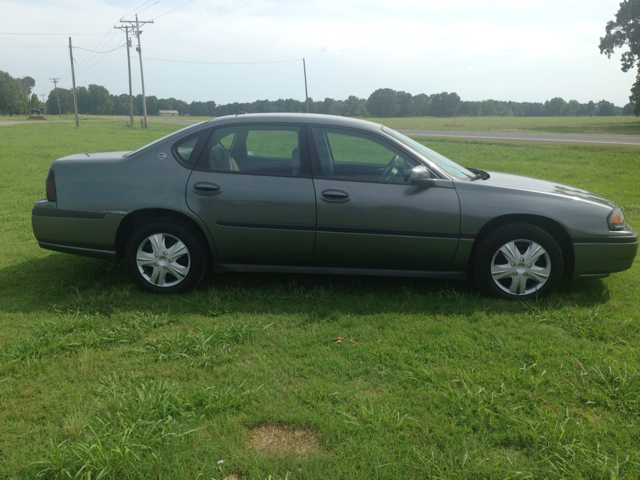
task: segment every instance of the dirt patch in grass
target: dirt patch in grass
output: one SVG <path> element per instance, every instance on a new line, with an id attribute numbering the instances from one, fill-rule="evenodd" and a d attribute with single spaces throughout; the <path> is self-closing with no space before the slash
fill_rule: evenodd
<path id="1" fill-rule="evenodd" d="M 309 429 L 302 427 L 296 427 L 281 425 L 262 425 L 251 432 L 248 439 L 249 446 L 269 455 L 295 455 L 299 457 L 309 456 L 315 454 L 320 449 L 320 444 L 315 434 Z"/>

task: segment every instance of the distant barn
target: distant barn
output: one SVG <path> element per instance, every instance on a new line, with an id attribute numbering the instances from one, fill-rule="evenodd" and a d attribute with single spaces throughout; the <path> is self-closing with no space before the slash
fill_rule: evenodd
<path id="1" fill-rule="evenodd" d="M 179 116 L 179 112 L 176 110 L 159 110 L 158 115 L 159 116 Z"/>

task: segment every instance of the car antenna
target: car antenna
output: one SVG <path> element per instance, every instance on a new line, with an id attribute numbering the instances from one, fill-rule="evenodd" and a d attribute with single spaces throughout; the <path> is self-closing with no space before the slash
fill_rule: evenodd
<path id="1" fill-rule="evenodd" d="M 235 105 L 233 105 L 233 107 L 236 113 L 236 116 L 243 114 L 247 114 L 247 112 L 245 111 L 238 111 Z"/>

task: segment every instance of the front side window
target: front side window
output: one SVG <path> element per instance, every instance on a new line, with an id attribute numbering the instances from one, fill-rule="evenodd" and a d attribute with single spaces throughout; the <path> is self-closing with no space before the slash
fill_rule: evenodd
<path id="1" fill-rule="evenodd" d="M 313 127 L 314 138 L 320 167 L 320 176 L 346 180 L 397 183 L 408 183 L 410 173 L 412 168 L 420 164 L 417 161 L 384 141 L 374 136 L 354 131 L 322 127 Z"/>
<path id="2" fill-rule="evenodd" d="M 286 176 L 300 175 L 302 171 L 300 152 L 300 127 L 275 125 L 257 125 L 253 126 L 233 126 L 216 128 L 205 148 L 197 167 L 198 170 L 205 170 L 217 172 L 233 172 L 250 174 Z"/>
<path id="3" fill-rule="evenodd" d="M 463 179 L 466 178 L 473 178 L 475 174 L 440 154 L 430 149 L 424 145 L 406 136 L 387 127 L 382 126 L 382 130 L 395 138 L 404 144 L 414 149 L 426 157 L 452 176 Z"/>

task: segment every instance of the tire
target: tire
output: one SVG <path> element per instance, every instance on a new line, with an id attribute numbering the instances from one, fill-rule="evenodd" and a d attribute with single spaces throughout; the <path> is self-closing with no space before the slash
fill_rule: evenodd
<path id="1" fill-rule="evenodd" d="M 189 227 L 170 219 L 157 219 L 149 222 L 134 231 L 127 244 L 125 255 L 125 261 L 129 274 L 134 281 L 145 290 L 161 293 L 173 293 L 186 291 L 196 286 L 202 279 L 206 273 L 209 255 L 207 248 L 199 238 Z"/>
<path id="2" fill-rule="evenodd" d="M 542 296 L 554 289 L 562 278 L 564 263 L 562 251 L 554 238 L 544 230 L 534 225 L 523 223 L 516 223 L 502 226 L 490 231 L 481 241 L 476 252 L 473 264 L 474 275 L 477 282 L 484 291 L 499 298 L 525 300 Z"/>

